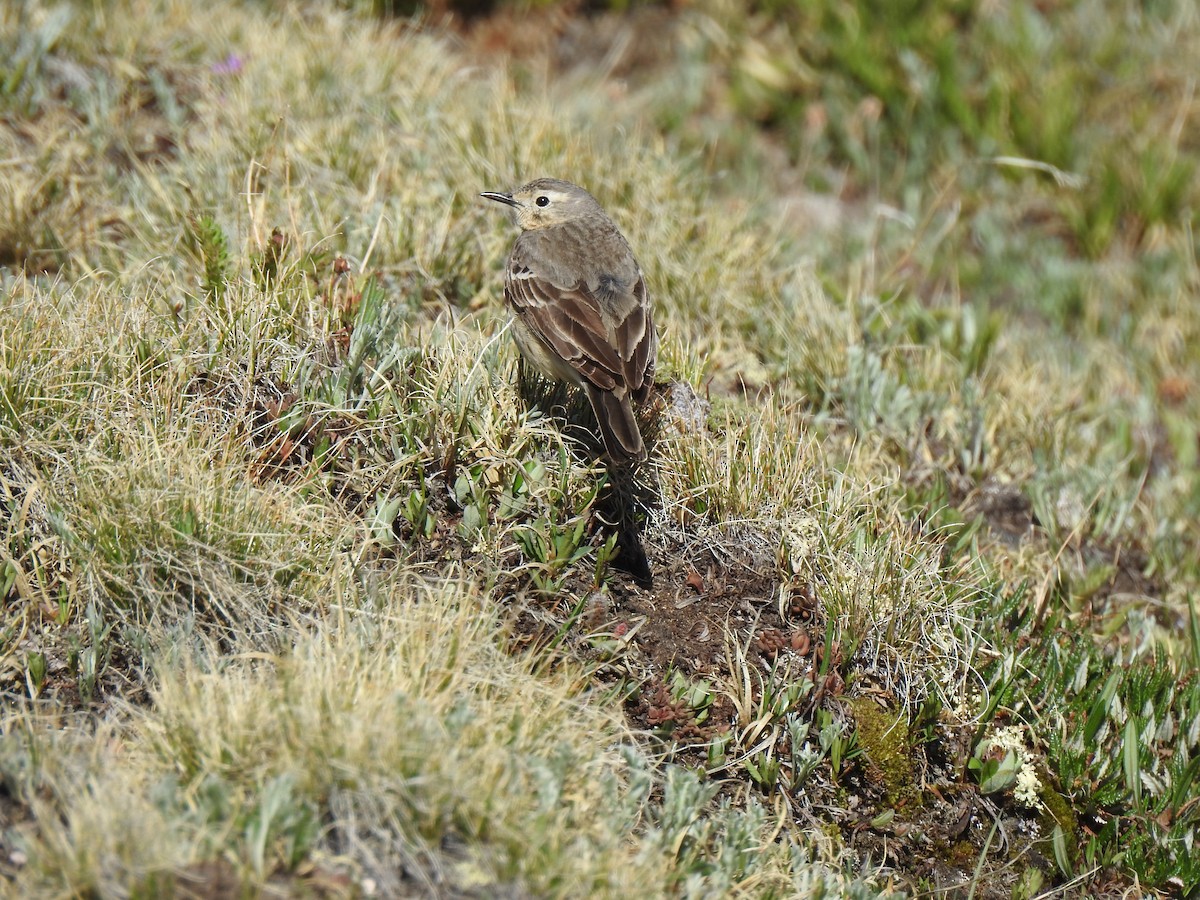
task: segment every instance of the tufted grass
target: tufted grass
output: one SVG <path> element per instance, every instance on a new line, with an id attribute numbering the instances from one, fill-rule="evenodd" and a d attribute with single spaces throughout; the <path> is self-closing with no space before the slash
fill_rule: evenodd
<path id="1" fill-rule="evenodd" d="M 1039 36 L 1049 20 L 1015 3 L 1026 30 L 1004 28 L 994 11 L 963 24 L 939 4 L 905 35 L 909 57 L 842 34 L 863 4 L 826 3 L 814 23 L 790 6 L 744 18 L 718 2 L 673 17 L 661 59 L 631 79 L 547 61 L 329 3 L 282 7 L 127 0 L 106 5 L 7 4 L 0 18 L 0 663 L 2 667 L 0 871 L 17 896 L 157 896 L 223 890 L 341 896 L 474 893 L 491 896 L 870 896 L 948 886 L 892 849 L 927 829 L 937 857 L 970 884 L 1010 895 L 1195 885 L 1198 698 L 1196 406 L 1194 197 L 1174 169 L 1194 164 L 1195 99 L 1166 60 L 1173 114 L 1143 110 L 1148 137 L 1125 155 L 1104 125 L 1124 122 L 1121 90 L 1088 76 L 1118 42 L 1117 26 L 1085 2 L 1055 27 L 1088 50 L 1072 57 Z M 597 523 L 602 467 L 579 456 L 555 419 L 524 403 L 498 297 L 511 226 L 475 196 L 545 173 L 585 183 L 630 235 L 654 293 L 666 397 L 644 537 L 660 583 L 647 601 L 663 620 L 722 587 L 711 671 L 647 656 L 623 581 Z M 992 94 L 910 96 L 913 59 L 969 65 L 962 34 L 994 42 Z M 1147 58 L 1196 43 L 1196 17 L 1170 3 L 1129 33 L 1130 52 Z M 1086 189 L 1055 183 L 980 158 L 1016 153 L 1088 176 Z M 1045 106 L 1030 106 L 1017 64 L 1036 43 L 1053 78 Z M 931 784 L 976 803 L 974 825 L 954 840 L 946 832 Z M 689 106 L 668 88 L 687 73 L 710 102 Z M 835 206 L 836 228 L 810 214 L 818 200 Z M 829 44 L 789 50 L 797 29 Z M 544 28 L 546 11 L 507 12 Z"/>

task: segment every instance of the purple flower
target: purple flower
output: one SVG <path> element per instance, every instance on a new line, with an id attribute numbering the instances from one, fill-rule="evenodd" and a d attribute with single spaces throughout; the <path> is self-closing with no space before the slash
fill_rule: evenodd
<path id="1" fill-rule="evenodd" d="M 244 65 L 244 59 L 235 53 L 232 53 L 222 61 L 211 65 L 211 71 L 217 75 L 234 75 L 240 73 Z"/>

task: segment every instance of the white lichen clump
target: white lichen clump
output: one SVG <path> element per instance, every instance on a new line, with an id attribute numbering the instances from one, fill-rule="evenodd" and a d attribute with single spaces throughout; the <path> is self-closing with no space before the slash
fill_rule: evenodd
<path id="1" fill-rule="evenodd" d="M 1017 780 L 1014 789 L 1014 797 L 1016 801 L 1031 809 L 1042 810 L 1044 806 L 1040 797 L 1042 786 L 1028 760 L 1022 757 L 1022 767 L 1017 776 Z"/>
<path id="2" fill-rule="evenodd" d="M 1042 786 L 1025 746 L 1024 728 L 1020 726 L 1009 726 L 997 729 L 991 740 L 992 746 L 1015 754 L 1020 764 L 1013 790 L 1014 800 L 1029 808 L 1039 810 L 1044 808 L 1041 798 Z"/>

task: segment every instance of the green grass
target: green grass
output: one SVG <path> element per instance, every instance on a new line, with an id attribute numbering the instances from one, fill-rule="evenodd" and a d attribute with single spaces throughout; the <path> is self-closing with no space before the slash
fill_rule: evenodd
<path id="1" fill-rule="evenodd" d="M 593 22 L 608 73 L 524 50 L 505 57 L 483 30 L 458 37 L 326 3 L 290 9 L 130 0 L 108 5 L 9 4 L 0 14 L 0 748 L 0 877 L 19 896 L 159 896 L 188 889 L 348 896 L 467 891 L 555 896 L 876 896 L 965 886 L 1015 896 L 1195 890 L 1200 702 L 1198 399 L 1195 163 L 1200 153 L 1190 69 L 1200 25 L 1187 4 L 861 3 L 702 5 L 654 22 L 666 51 L 633 65 L 644 8 Z M 629 234 L 653 292 L 666 398 L 644 496 L 655 591 L 639 594 L 612 565 L 613 543 L 599 526 L 603 474 L 522 391 L 499 297 L 511 226 L 475 197 L 542 173 L 584 182 Z M 547 27 L 553 15 L 537 4 L 505 11 L 512 26 Z"/>

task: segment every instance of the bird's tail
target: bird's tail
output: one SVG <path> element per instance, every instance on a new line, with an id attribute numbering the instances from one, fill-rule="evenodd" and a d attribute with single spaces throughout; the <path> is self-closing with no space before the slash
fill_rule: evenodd
<path id="1" fill-rule="evenodd" d="M 611 460 L 616 463 L 644 460 L 647 453 L 628 393 L 619 394 L 597 388 L 589 384 L 586 389 L 604 440 L 605 447 Z"/>
<path id="2" fill-rule="evenodd" d="M 597 499 L 596 511 L 608 534 L 615 533 L 618 552 L 612 563 L 613 567 L 629 574 L 642 589 L 653 589 L 654 580 L 650 562 L 641 539 L 644 522 L 639 498 L 645 497 L 651 486 L 640 481 L 634 464 L 614 464 L 609 462 L 604 486 Z"/>

